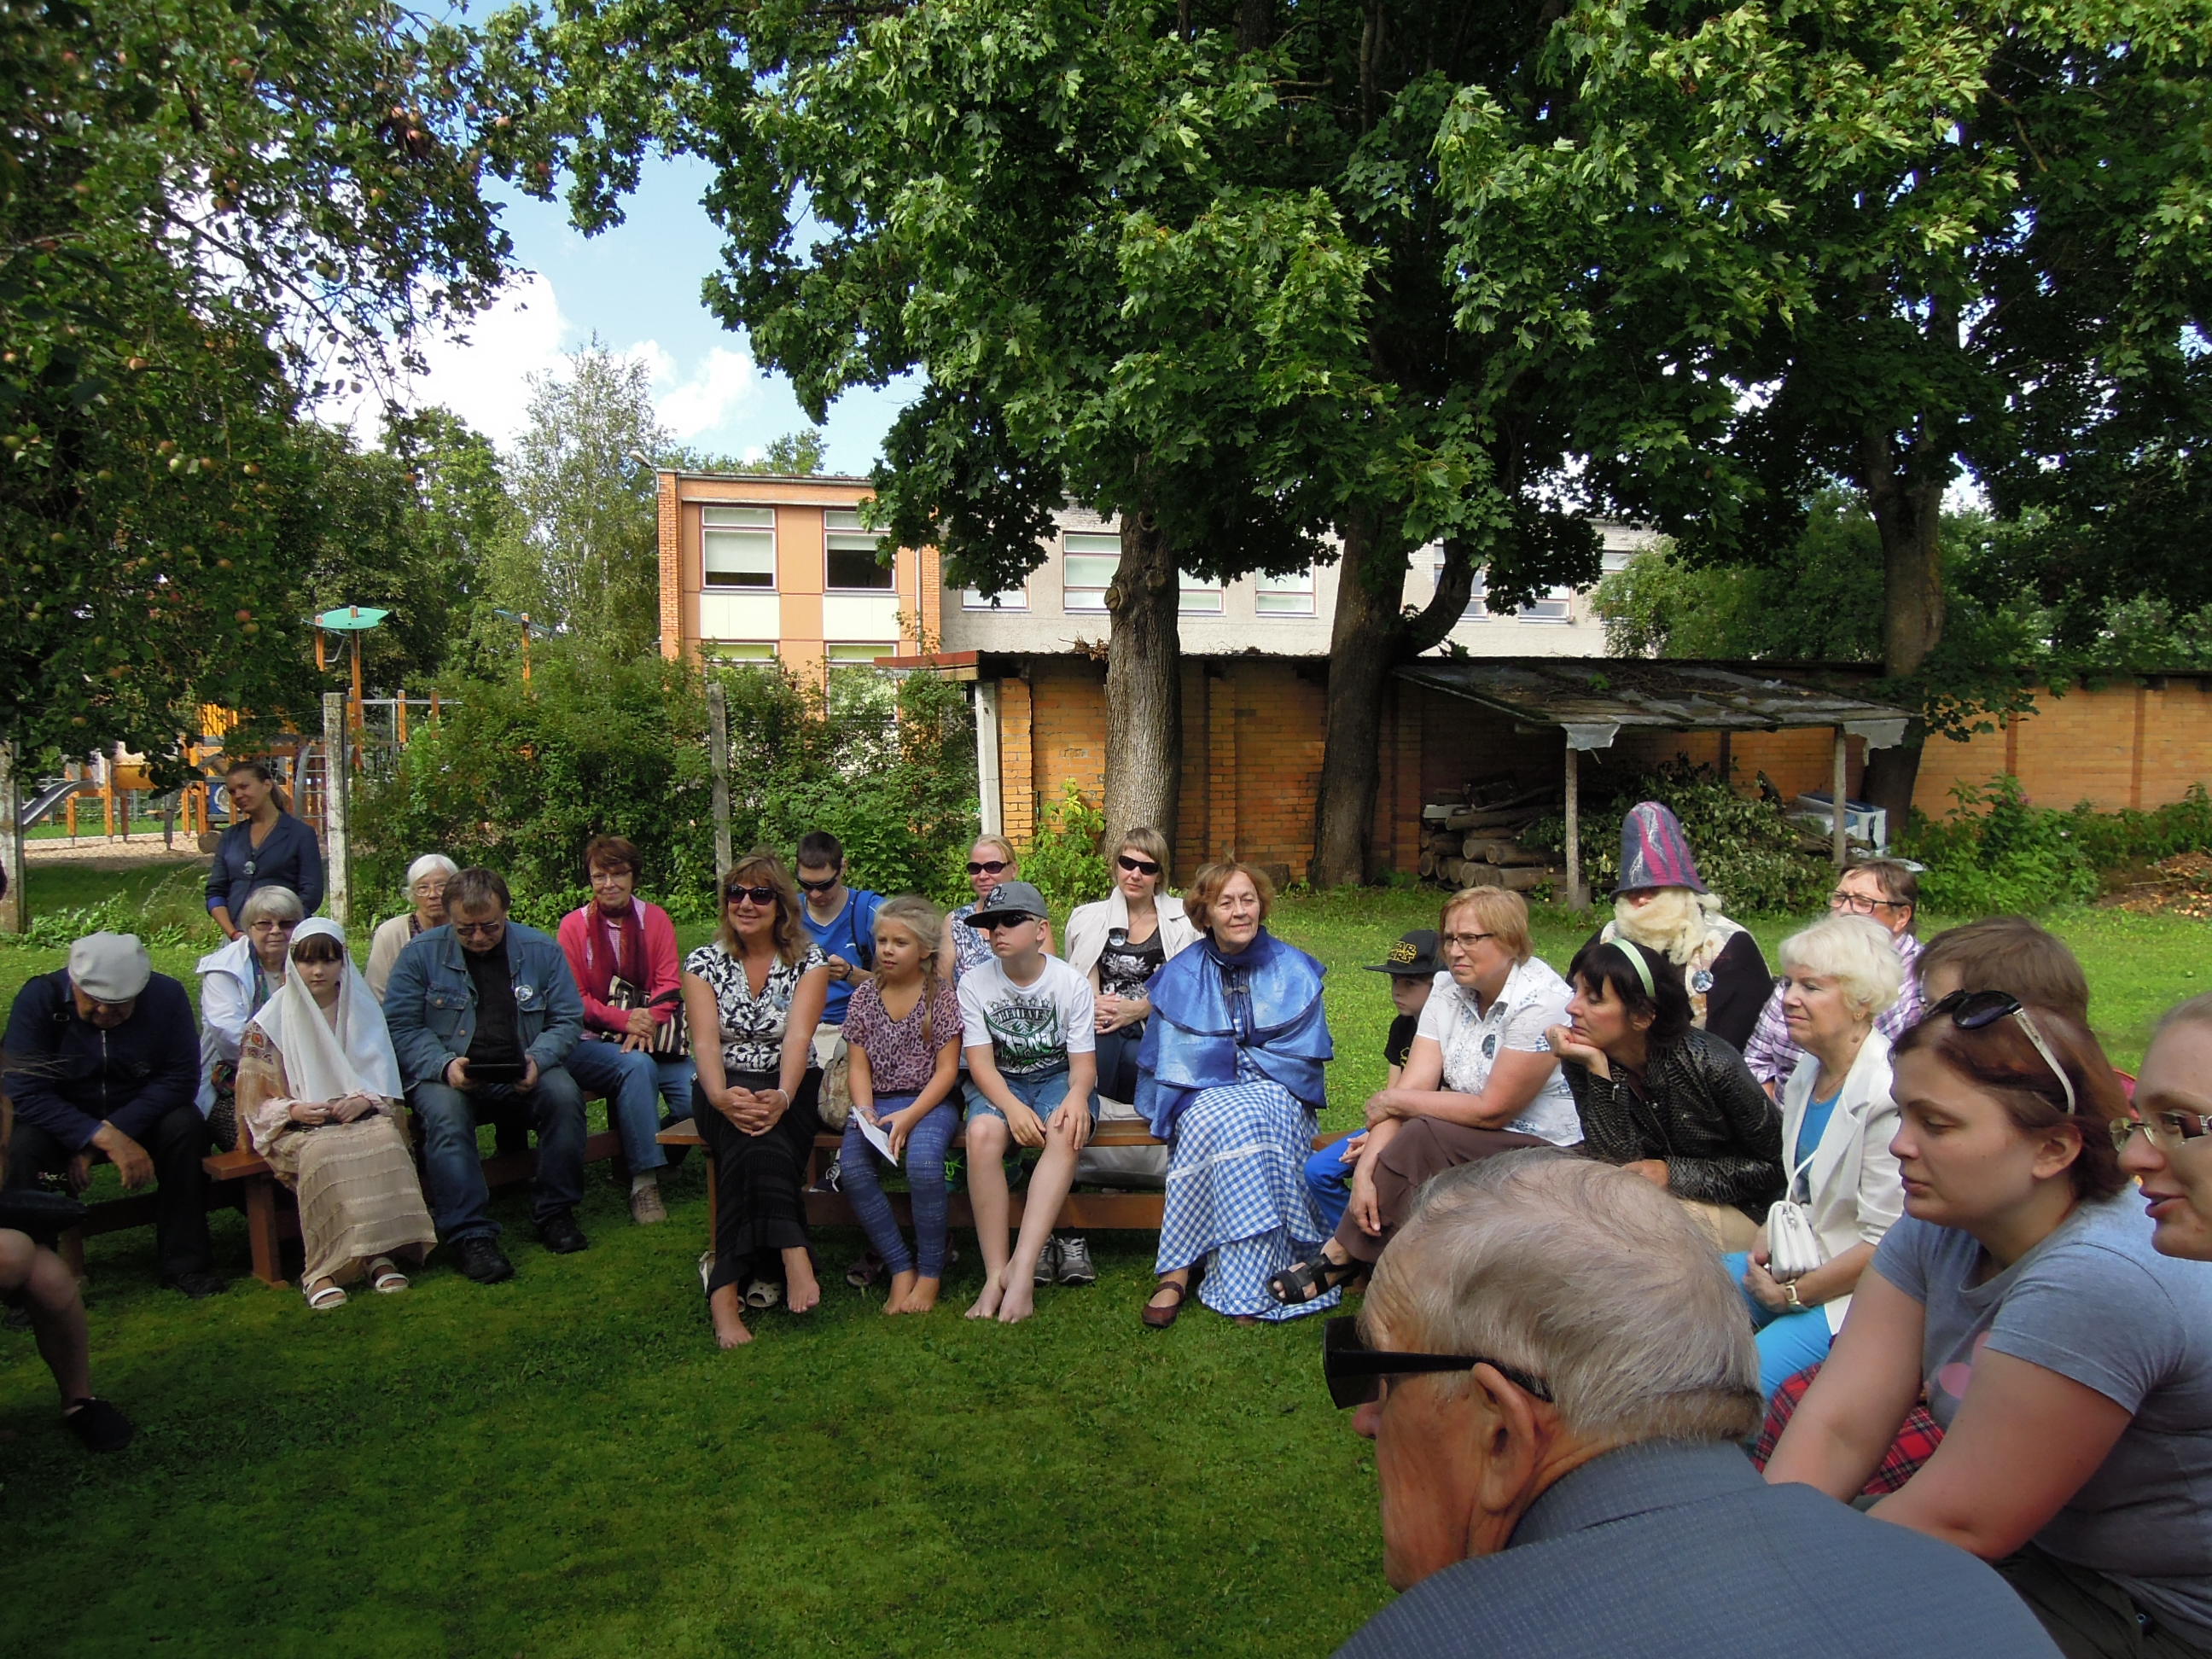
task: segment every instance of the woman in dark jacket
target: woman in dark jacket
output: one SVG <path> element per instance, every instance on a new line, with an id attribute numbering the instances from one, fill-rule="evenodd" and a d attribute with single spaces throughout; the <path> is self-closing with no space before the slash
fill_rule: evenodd
<path id="1" fill-rule="evenodd" d="M 287 811 L 272 769 L 262 760 L 240 760 L 228 769 L 226 779 L 235 820 L 222 834 L 205 884 L 206 907 L 228 939 L 240 937 L 244 902 L 259 887 L 286 886 L 299 896 L 307 915 L 318 912 L 325 894 L 325 869 L 321 852 L 313 829 Z"/>
<path id="2" fill-rule="evenodd" d="M 1570 967 L 1569 1024 L 1551 1028 L 1547 1040 L 1562 1061 L 1582 1125 L 1584 1152 L 1651 1180 L 1680 1200 L 1725 1250 L 1747 1249 L 1784 1184 L 1779 1115 L 1733 1045 L 1692 1024 L 1689 994 L 1665 957 L 1623 939 L 1586 945 Z"/>

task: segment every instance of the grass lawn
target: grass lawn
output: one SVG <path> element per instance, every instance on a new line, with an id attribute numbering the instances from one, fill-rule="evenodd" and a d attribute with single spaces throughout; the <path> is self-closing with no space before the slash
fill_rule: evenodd
<path id="1" fill-rule="evenodd" d="M 1024 1655 L 1024 1659 L 1326 1653 L 1386 1600 L 1367 1451 L 1317 1385 L 1318 1325 L 1242 1329 L 1199 1310 L 1164 1334 L 1142 1330 L 1136 1312 L 1152 1278 L 1148 1237 L 1096 1235 L 1099 1285 L 1043 1294 L 1039 1318 L 1016 1330 L 962 1320 L 976 1267 L 970 1239 L 935 1317 L 890 1322 L 835 1276 L 861 1247 L 855 1231 L 822 1235 L 827 1299 L 806 1321 L 763 1315 L 750 1349 L 714 1350 L 692 1267 L 706 1230 L 702 1174 L 696 1160 L 667 1180 L 671 1224 L 640 1231 L 597 1168 L 582 1217 L 594 1248 L 557 1261 L 535 1245 L 520 1194 L 497 1201 L 519 1277 L 488 1290 L 435 1266 L 403 1297 L 366 1295 L 324 1316 L 246 1279 L 204 1305 L 155 1289 L 149 1231 L 92 1241 L 95 1382 L 139 1420 L 140 1438 L 122 1455 L 94 1461 L 56 1431 L 52 1388 L 26 1334 L 0 1333 L 0 1550 L 15 1583 L 0 1650 L 53 1656 L 158 1650 L 170 1655 Z M 1434 924 L 1435 896 L 1401 890 L 1286 902 L 1277 927 L 1332 965 L 1332 1124 L 1378 1085 L 1389 1004 L 1380 976 L 1358 972 L 1406 927 Z M 2132 1066 L 2158 1010 L 2196 988 L 2200 925 L 2099 911 L 2055 919 L 2086 962 L 2114 1059 Z M 46 866 L 32 876 L 33 901 L 47 909 L 156 887 L 161 869 L 103 877 Z M 0 996 L 61 961 L 60 951 L 0 948 Z M 1540 917 L 1539 950 L 1562 966 L 1589 924 L 1557 912 Z M 221 1260 L 244 1274 L 243 1227 L 228 1212 L 215 1218 Z M 158 968 L 189 979 L 199 947 L 157 952 Z M 1791 924 L 1757 926 L 1770 948 Z"/>

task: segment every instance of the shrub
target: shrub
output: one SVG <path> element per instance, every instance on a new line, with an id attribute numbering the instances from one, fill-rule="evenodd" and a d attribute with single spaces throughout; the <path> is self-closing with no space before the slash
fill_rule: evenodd
<path id="1" fill-rule="evenodd" d="M 1064 917 L 1075 906 L 1106 896 L 1110 883 L 1100 844 L 1106 825 L 1103 811 L 1088 803 L 1073 780 L 1065 782 L 1061 800 L 1046 813 L 1042 830 L 1018 854 L 1022 877 L 1037 887 L 1055 914 Z"/>
<path id="2" fill-rule="evenodd" d="M 1972 915 L 2039 911 L 2056 904 L 2087 902 L 2099 890 L 2094 867 L 2080 832 L 2080 816 L 2034 806 L 2027 798 L 2017 778 L 2004 774 L 1982 789 L 1961 781 L 1951 791 L 1957 805 L 1938 823 L 1917 817 L 1897 850 L 1925 866 L 1921 879 L 1922 904 L 1932 912 Z"/>
<path id="3" fill-rule="evenodd" d="M 2191 785 L 2183 799 L 2148 811 L 2126 809 L 2110 814 L 2099 813 L 2086 801 L 2076 805 L 2068 816 L 2070 832 L 2094 868 L 2103 871 L 2154 862 L 2188 851 L 2212 851 L 2212 798 L 2201 782 Z"/>

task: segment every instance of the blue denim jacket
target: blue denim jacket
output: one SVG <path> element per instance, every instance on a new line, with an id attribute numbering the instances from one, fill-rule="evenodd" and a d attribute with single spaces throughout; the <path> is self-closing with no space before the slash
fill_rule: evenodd
<path id="1" fill-rule="evenodd" d="M 466 1054 L 476 1031 L 476 994 L 459 941 L 447 925 L 420 933 L 404 950 L 391 972 L 383 1011 L 404 1079 L 410 1085 L 441 1081 L 452 1060 Z M 505 940 L 517 1005 L 518 1034 L 528 1057 L 536 1060 L 541 1073 L 562 1064 L 583 1032 L 584 1009 L 579 988 L 556 941 L 538 930 L 510 921 Z"/>

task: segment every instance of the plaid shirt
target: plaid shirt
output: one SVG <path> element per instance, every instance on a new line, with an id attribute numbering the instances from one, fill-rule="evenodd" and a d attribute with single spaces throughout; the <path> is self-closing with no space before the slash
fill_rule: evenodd
<path id="1" fill-rule="evenodd" d="M 1743 1052 L 1751 1073 L 1763 1084 L 1779 1085 L 1788 1081 L 1803 1052 L 1790 1037 L 1783 1009 L 1783 994 L 1779 981 L 1764 1006 L 1752 1036 Z M 1898 1000 L 1875 1018 L 1875 1027 L 1894 1042 L 1918 1020 L 1923 1011 L 1917 963 L 1923 947 L 1917 937 L 1907 933 L 1894 940 L 1905 968 L 1905 980 Z"/>

